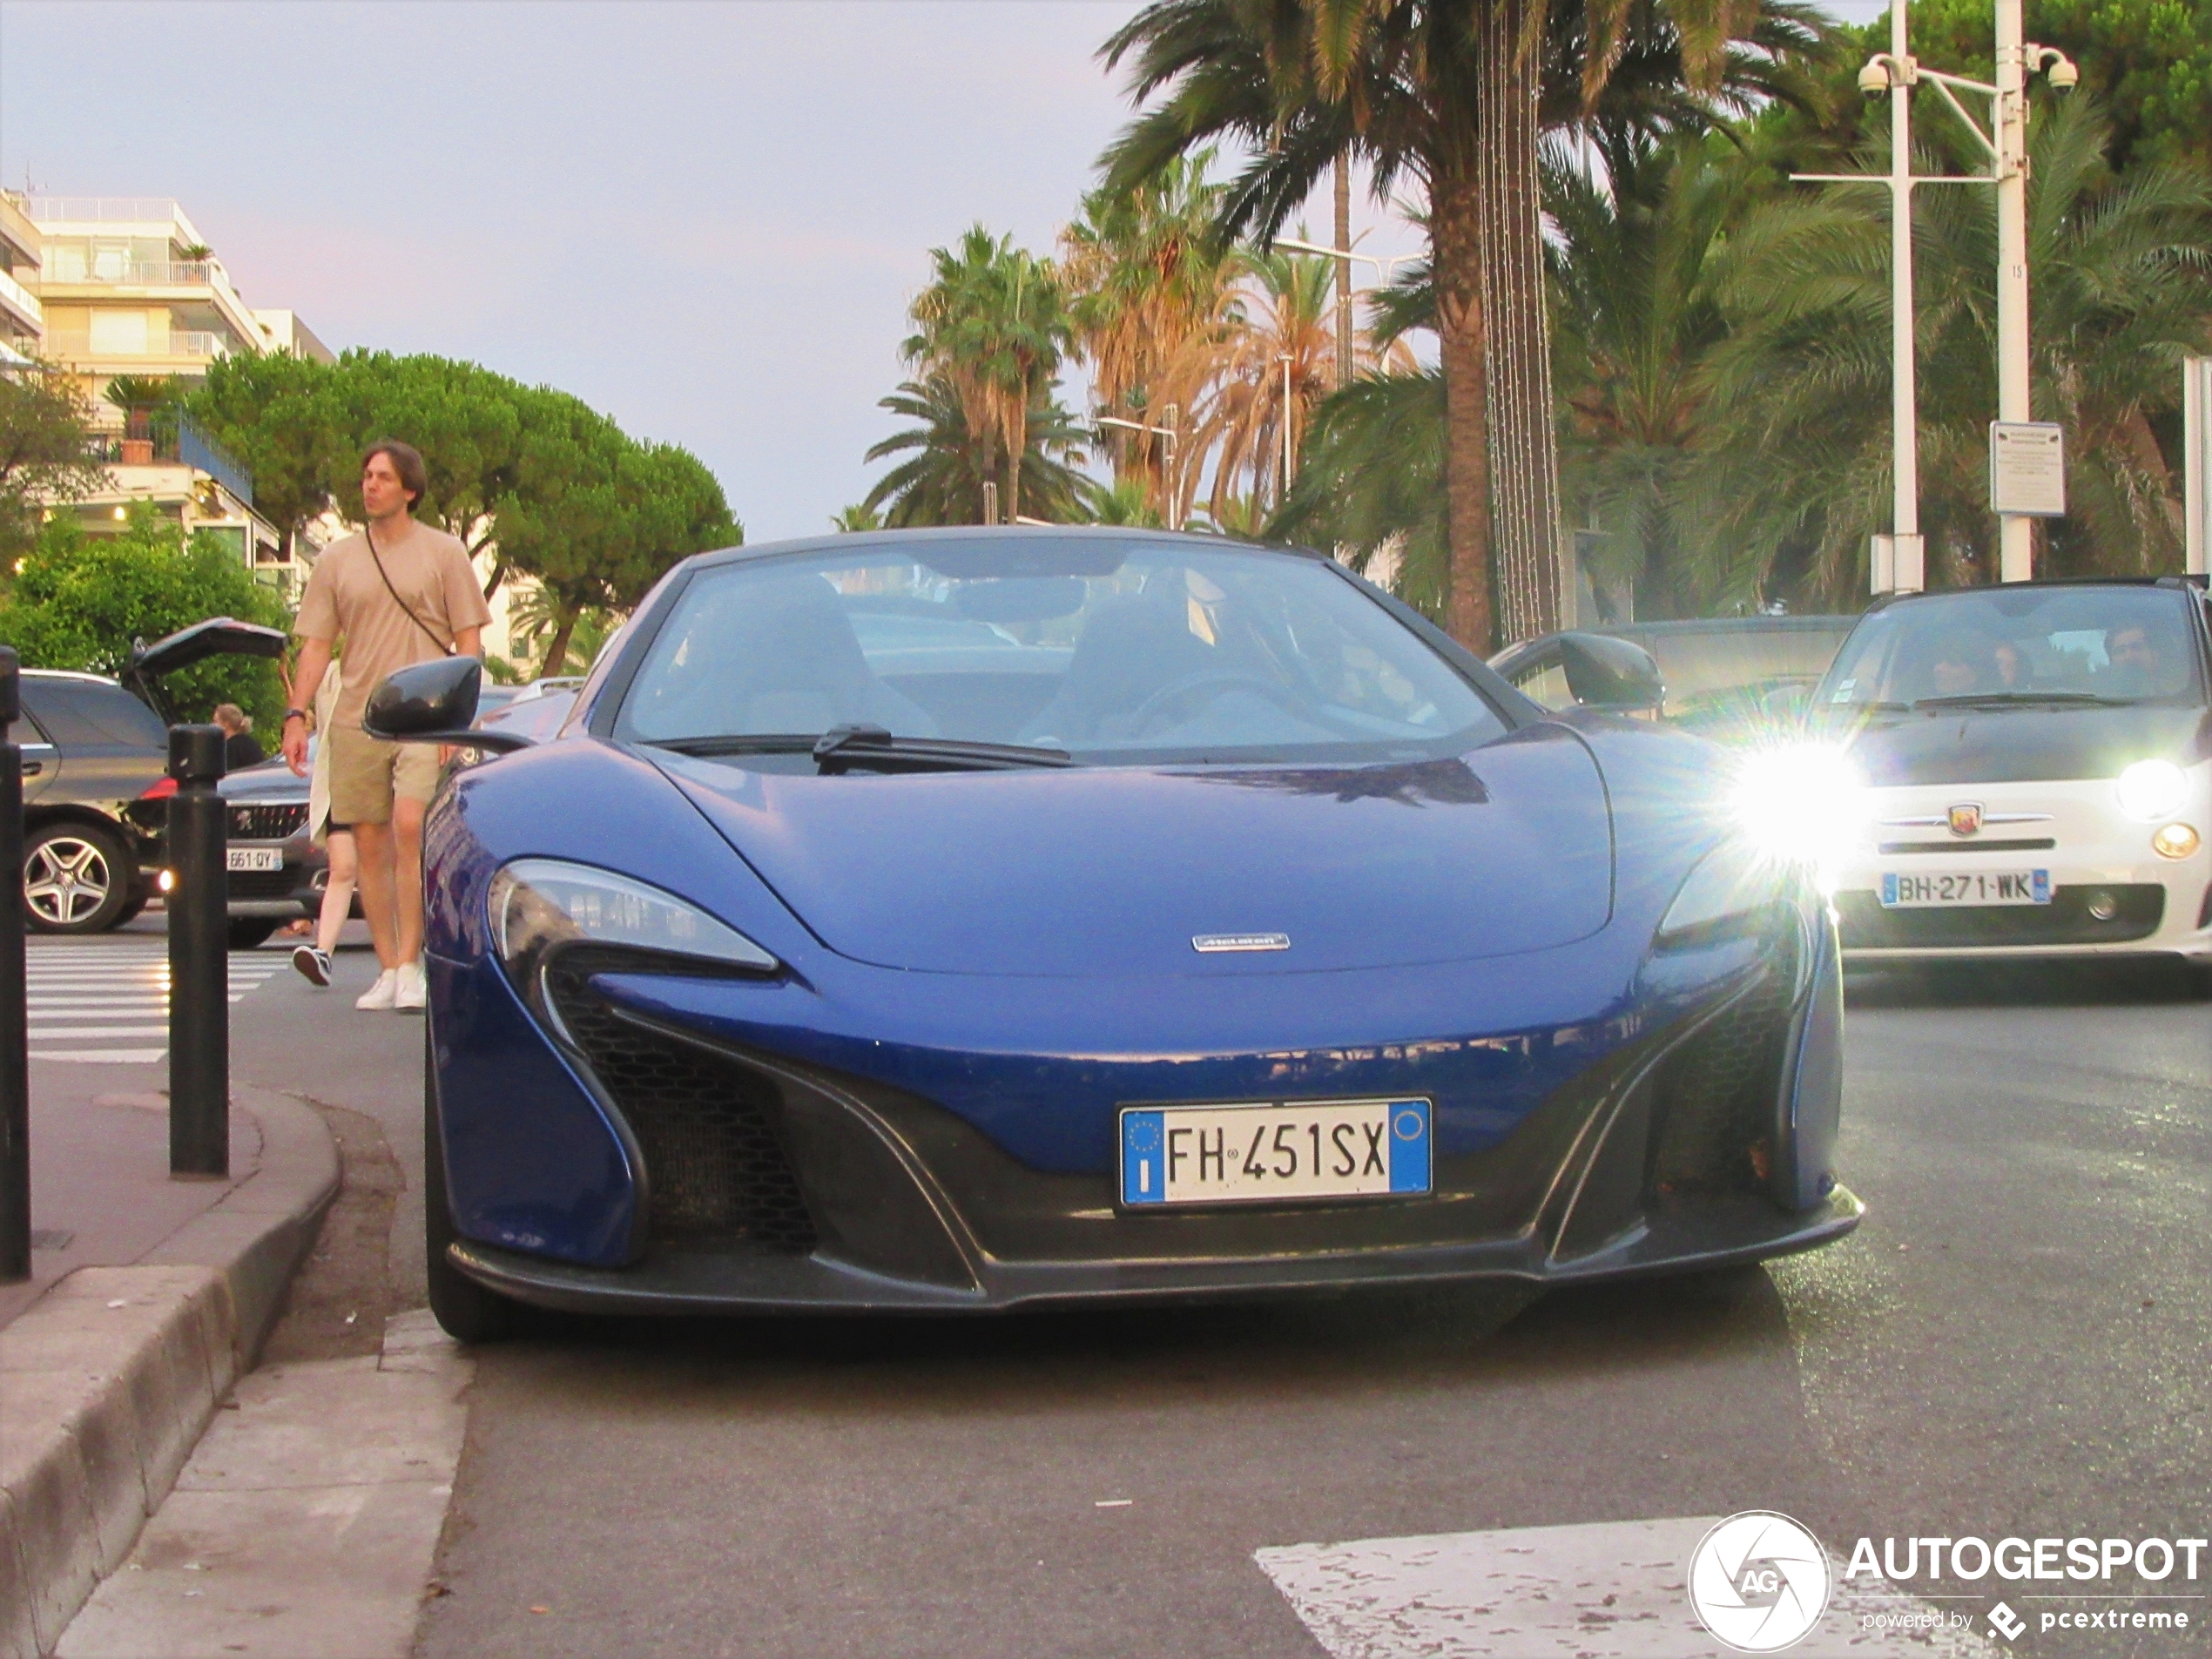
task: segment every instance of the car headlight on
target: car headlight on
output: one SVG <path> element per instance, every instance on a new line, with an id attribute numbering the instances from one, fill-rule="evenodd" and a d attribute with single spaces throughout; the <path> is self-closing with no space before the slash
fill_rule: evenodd
<path id="1" fill-rule="evenodd" d="M 2134 763 L 2124 769 L 2114 784 L 2115 799 L 2121 811 L 2131 818 L 2146 820 L 2167 817 L 2181 810 L 2188 799 L 2188 778 L 2180 766 L 2165 759 L 2148 759 Z"/>
<path id="2" fill-rule="evenodd" d="M 487 905 L 492 946 L 512 980 L 536 1011 L 564 1037 L 568 1035 L 542 985 L 545 967 L 566 949 L 587 946 L 671 959 L 671 962 L 759 974 L 772 973 L 782 966 L 771 953 L 690 902 L 642 882 L 593 867 L 547 859 L 521 859 L 506 866 L 493 878 Z"/>
<path id="3" fill-rule="evenodd" d="M 1782 896 L 1795 873 L 1743 840 L 1730 840 L 1707 854 L 1687 877 L 1661 923 L 1658 936 L 1661 945 L 1690 945 L 1737 934 L 1755 923 L 1762 913 Z"/>
<path id="4" fill-rule="evenodd" d="M 1752 750 L 1741 759 L 1729 802 L 1736 828 L 1749 846 L 1765 859 L 1826 869 L 1848 851 L 1865 813 L 1863 789 L 1855 768 L 1841 748 L 1824 744 L 1796 743 Z"/>

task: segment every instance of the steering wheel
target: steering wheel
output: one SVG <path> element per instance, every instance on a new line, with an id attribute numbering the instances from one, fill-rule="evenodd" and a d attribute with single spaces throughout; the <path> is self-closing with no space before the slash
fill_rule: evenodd
<path id="1" fill-rule="evenodd" d="M 1227 670 L 1201 670 L 1169 684 L 1152 693 L 1129 717 L 1131 736 L 1150 736 L 1163 715 L 1174 714 L 1177 719 L 1187 718 L 1233 691 L 1255 692 L 1288 713 L 1312 724 L 1314 711 L 1285 687 L 1251 673 Z"/>

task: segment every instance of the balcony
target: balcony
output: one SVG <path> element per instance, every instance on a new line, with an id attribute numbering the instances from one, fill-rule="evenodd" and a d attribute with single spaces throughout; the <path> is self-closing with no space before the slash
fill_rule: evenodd
<path id="1" fill-rule="evenodd" d="M 176 199 L 166 198 L 76 198 L 32 195 L 24 199 L 24 208 L 28 217 L 38 223 L 150 223 L 172 221 L 181 217 Z"/>
<path id="2" fill-rule="evenodd" d="M 78 250 L 50 250 L 48 267 L 42 273 L 42 287 L 50 288 L 72 285 L 150 287 L 206 287 L 225 280 L 220 266 L 213 260 L 165 261 L 133 260 L 96 255 L 89 263 L 80 259 L 64 265 L 55 254 Z"/>
<path id="3" fill-rule="evenodd" d="M 103 341 L 96 346 L 89 331 L 49 331 L 44 337 L 44 350 L 49 359 L 74 366 L 92 362 L 144 357 L 152 360 L 186 359 L 205 361 L 230 355 L 233 348 L 227 337 L 216 332 L 170 330 L 164 343 L 150 337 L 142 341 Z"/>
<path id="4" fill-rule="evenodd" d="M 43 313 L 39 301 L 4 271 L 0 271 L 0 323 L 13 324 L 0 333 L 39 334 L 43 327 Z"/>

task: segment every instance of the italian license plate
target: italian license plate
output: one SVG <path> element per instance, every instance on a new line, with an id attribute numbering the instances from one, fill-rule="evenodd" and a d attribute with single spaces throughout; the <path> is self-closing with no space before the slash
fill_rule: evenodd
<path id="1" fill-rule="evenodd" d="M 1120 1116 L 1121 1191 L 1125 1206 L 1302 1201 L 1345 1197 L 1423 1196 L 1432 1190 L 1432 1105 L 1426 1099 L 1364 1100 L 1123 1109 Z"/>
<path id="2" fill-rule="evenodd" d="M 1879 903 L 1886 908 L 2044 905 L 2052 902 L 2052 889 L 2047 869 L 2000 873 L 1883 873 Z"/>
<path id="3" fill-rule="evenodd" d="M 233 872 L 272 872 L 280 870 L 283 865 L 282 850 L 278 848 L 230 847 L 226 849 L 227 869 Z"/>

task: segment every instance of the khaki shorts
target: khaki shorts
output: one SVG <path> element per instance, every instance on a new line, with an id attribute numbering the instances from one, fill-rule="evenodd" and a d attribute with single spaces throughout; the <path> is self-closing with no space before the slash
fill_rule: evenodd
<path id="1" fill-rule="evenodd" d="M 440 772 L 439 746 L 433 744 L 398 743 L 374 738 L 357 727 L 334 724 L 326 738 L 330 745 L 330 822 L 335 826 L 390 822 L 395 797 L 427 804 L 435 793 Z"/>

